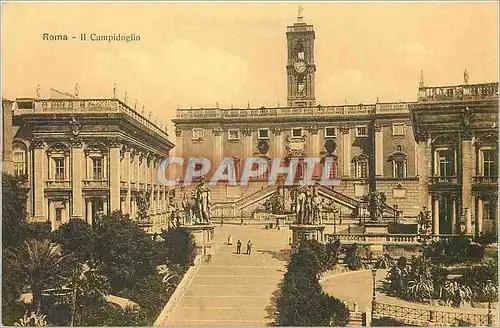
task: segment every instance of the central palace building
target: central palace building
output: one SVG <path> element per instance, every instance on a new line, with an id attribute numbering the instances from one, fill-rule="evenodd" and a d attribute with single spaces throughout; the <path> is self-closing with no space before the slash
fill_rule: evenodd
<path id="1" fill-rule="evenodd" d="M 286 28 L 287 68 L 287 107 L 233 108 L 200 108 L 178 109 L 174 121 L 176 138 L 174 152 L 176 156 L 186 158 L 200 156 L 210 159 L 212 163 L 211 175 L 224 157 L 232 157 L 235 163 L 236 177 L 240 176 L 245 158 L 258 156 L 270 161 L 275 158 L 298 159 L 297 180 L 307 169 L 303 159 L 308 156 L 333 159 L 334 165 L 329 171 L 330 178 L 340 178 L 340 184 L 332 186 L 316 185 L 325 203 L 340 216 L 355 218 L 368 215 L 363 197 L 369 192 L 371 183 L 386 195 L 388 208 L 386 214 L 412 223 L 423 208 L 431 210 L 434 234 L 467 233 L 481 233 L 496 229 L 498 161 L 497 152 L 498 130 L 498 83 L 468 84 L 468 72 L 464 73 L 464 84 L 448 86 L 425 86 L 422 76 L 416 101 L 326 106 L 317 104 L 315 100 L 315 71 L 314 48 L 315 34 L 313 26 L 305 23 L 298 16 L 298 22 Z M 254 217 L 264 202 L 276 192 L 276 185 L 267 185 L 269 170 L 261 169 L 258 178 L 251 180 L 248 186 L 236 186 L 221 182 L 212 187 L 213 215 L 217 217 Z M 285 199 L 285 210 L 290 210 L 291 202 L 290 188 L 283 188 Z M 176 177 L 181 177 L 186 165 L 175 170 Z M 314 170 L 313 177 L 320 180 L 321 167 Z"/>
<path id="2" fill-rule="evenodd" d="M 307 169 L 304 157 L 320 157 L 322 161 L 312 174 L 319 182 L 323 160 L 333 161 L 334 165 L 327 172 L 330 178 L 340 178 L 340 184 L 332 186 L 315 185 L 324 203 L 325 215 L 356 220 L 368 216 L 364 196 L 374 189 L 385 193 L 388 207 L 384 217 L 411 223 L 424 208 L 431 211 L 433 234 L 467 233 L 478 234 L 497 229 L 498 177 L 498 83 L 469 84 L 468 73 L 464 73 L 464 84 L 445 86 L 426 86 L 422 76 L 416 100 L 401 102 L 323 106 L 316 103 L 315 90 L 314 29 L 299 18 L 286 32 L 287 107 L 178 109 L 175 119 L 175 145 L 169 141 L 166 131 L 116 97 L 101 99 L 80 99 L 75 91 L 75 96 L 59 93 L 43 99 L 38 92 L 35 98 L 2 99 L 3 117 L 3 170 L 24 177 L 28 193 L 28 211 L 33 221 L 49 221 L 53 229 L 72 218 L 81 218 L 91 223 L 97 214 L 120 210 L 134 219 L 138 218 L 138 202 L 147 202 L 150 225 L 162 225 L 169 221 L 169 196 L 178 204 L 195 186 L 166 187 L 159 183 L 157 172 L 163 159 L 173 154 L 185 158 L 200 156 L 208 158 L 212 163 L 212 174 L 223 158 L 232 156 L 236 165 L 236 177 L 240 176 L 245 158 L 260 157 L 268 161 L 277 158 L 298 160 L 297 181 Z M 292 188 L 278 188 L 276 184 L 268 185 L 269 170 L 256 167 L 260 174 L 246 186 L 232 185 L 226 182 L 212 186 L 212 217 L 255 218 L 266 202 L 278 191 L 285 198 L 285 212 L 292 213 Z M 185 168 L 178 165 L 172 169 L 177 177 L 182 177 Z"/>

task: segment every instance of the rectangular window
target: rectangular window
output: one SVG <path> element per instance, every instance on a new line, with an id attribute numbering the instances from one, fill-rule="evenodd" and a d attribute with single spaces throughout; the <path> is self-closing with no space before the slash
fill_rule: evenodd
<path id="1" fill-rule="evenodd" d="M 483 157 L 483 176 L 488 177 L 496 176 L 497 174 L 496 161 L 496 151 L 492 150 L 484 150 L 482 151 Z"/>
<path id="2" fill-rule="evenodd" d="M 326 127 L 325 130 L 325 137 L 328 138 L 332 138 L 336 137 L 336 129 L 333 127 Z"/>
<path id="3" fill-rule="evenodd" d="M 301 128 L 293 128 L 292 131 L 292 138 L 301 138 L 303 135 L 303 129 Z"/>
<path id="4" fill-rule="evenodd" d="M 405 178 L 405 164 L 403 160 L 397 160 L 393 162 L 394 164 L 394 177 L 397 178 Z"/>
<path id="5" fill-rule="evenodd" d="M 453 159 L 453 150 L 447 149 L 449 150 L 441 150 L 437 152 L 438 158 L 438 166 L 439 164 L 438 170 L 439 176 L 444 177 L 454 176 Z"/>
<path id="6" fill-rule="evenodd" d="M 405 132 L 405 124 L 403 123 L 393 123 L 392 128 L 393 133 L 391 134 L 394 136 L 403 136 Z"/>
<path id="7" fill-rule="evenodd" d="M 228 129 L 228 140 L 239 140 L 239 130 L 230 129 L 229 131 Z"/>
<path id="8" fill-rule="evenodd" d="M 25 165 L 24 152 L 16 152 L 13 154 L 14 170 L 14 175 L 17 176 L 21 176 L 25 175 Z"/>
<path id="9" fill-rule="evenodd" d="M 487 202 L 483 202 L 483 220 L 493 220 L 495 219 L 496 205 L 495 203 L 491 203 L 486 201 Z"/>
<path id="10" fill-rule="evenodd" d="M 269 139 L 269 130 L 267 129 L 259 129 L 258 132 L 258 139 Z"/>
<path id="11" fill-rule="evenodd" d="M 367 126 L 360 126 L 356 127 L 356 137 L 366 137 L 367 135 Z"/>
<path id="12" fill-rule="evenodd" d="M 368 165 L 367 161 L 360 161 L 358 162 L 357 163 L 357 178 L 367 178 L 368 176 Z"/>
<path id="13" fill-rule="evenodd" d="M 204 139 L 204 129 L 196 128 L 194 129 L 192 129 L 192 140 L 196 140 L 200 141 Z"/>
<path id="14" fill-rule="evenodd" d="M 93 158 L 93 179 L 96 180 L 102 180 L 103 178 L 103 177 L 102 158 Z"/>
<path id="15" fill-rule="evenodd" d="M 64 162 L 64 158 L 54 158 L 55 164 L 55 180 L 65 180 L 65 173 Z"/>

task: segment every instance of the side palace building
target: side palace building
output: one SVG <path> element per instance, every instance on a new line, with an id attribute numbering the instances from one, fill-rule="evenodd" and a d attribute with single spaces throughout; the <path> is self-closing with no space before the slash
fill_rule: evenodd
<path id="1" fill-rule="evenodd" d="M 422 76 L 416 100 L 402 102 L 324 106 L 316 103 L 315 92 L 314 29 L 298 16 L 298 21 L 286 30 L 288 56 L 286 64 L 288 99 L 287 107 L 233 108 L 180 108 L 174 120 L 176 137 L 174 155 L 186 158 L 201 156 L 210 159 L 212 163 L 211 175 L 224 157 L 233 157 L 236 164 L 236 176 L 240 176 L 245 158 L 258 156 L 270 161 L 276 157 L 300 160 L 296 178 L 303 175 L 306 168 L 303 159 L 309 156 L 333 159 L 335 164 L 329 173 L 330 177 L 340 178 L 340 184 L 332 186 L 316 185 L 326 204 L 331 204 L 341 216 L 358 217 L 366 215 L 366 204 L 362 199 L 369 191 L 370 181 L 375 180 L 376 189 L 386 194 L 389 214 L 413 222 L 424 206 L 431 211 L 434 234 L 467 233 L 483 233 L 490 230 L 496 230 L 498 194 L 497 190 L 498 170 L 497 144 L 498 140 L 498 83 L 469 84 L 467 71 L 462 85 L 444 86 L 425 86 Z M 211 187 L 214 217 L 251 217 L 276 190 L 276 185 L 267 185 L 268 170 L 263 170 L 248 186 L 235 186 L 223 182 Z M 286 209 L 290 209 L 291 197 L 289 188 L 284 188 Z M 174 173 L 180 178 L 185 168 L 178 165 Z M 322 170 L 317 168 L 312 176 L 319 180 Z M 192 186 L 178 187 L 181 193 L 189 192 Z"/>
<path id="2" fill-rule="evenodd" d="M 12 118 L 11 141 L 11 149 L 5 148 L 11 155 L 8 170 L 16 175 L 25 177 L 28 194 L 28 211 L 33 221 L 50 222 L 53 229 L 73 218 L 79 218 L 91 223 L 98 213 L 108 213 L 118 209 L 136 219 L 138 207 L 137 203 L 139 198 L 148 204 L 150 221 L 144 223 L 159 225 L 168 223 L 168 187 L 159 184 L 157 170 L 161 161 L 168 156 L 174 145 L 169 141 L 165 128 L 161 128 L 115 97 L 107 99 L 82 99 L 60 94 L 43 100 L 38 93 L 37 98 L 19 98 L 14 101 L 3 100 L 3 110 L 9 112 Z"/>

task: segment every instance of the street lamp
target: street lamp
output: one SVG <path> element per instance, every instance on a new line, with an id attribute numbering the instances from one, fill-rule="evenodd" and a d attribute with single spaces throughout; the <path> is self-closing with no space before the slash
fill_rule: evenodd
<path id="1" fill-rule="evenodd" d="M 339 209 L 335 208 L 333 210 L 334 218 L 333 216 L 334 231 L 335 236 L 336 234 L 336 216 L 338 212 L 338 210 Z"/>
<path id="2" fill-rule="evenodd" d="M 372 282 L 373 288 L 372 286 L 373 291 L 372 296 L 372 319 L 376 311 L 376 278 L 377 268 L 374 267 L 376 266 L 372 266 L 371 272 L 372 274 Z"/>

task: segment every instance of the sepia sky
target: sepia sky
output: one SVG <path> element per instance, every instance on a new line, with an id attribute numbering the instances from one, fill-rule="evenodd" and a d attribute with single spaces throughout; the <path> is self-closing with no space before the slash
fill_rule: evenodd
<path id="1" fill-rule="evenodd" d="M 296 21 L 298 3 L 2 3 L 2 68 L 3 98 L 35 97 L 37 84 L 41 85 L 42 97 L 48 96 L 48 88 L 52 87 L 73 93 L 76 81 L 80 86 L 80 97 L 112 97 L 113 82 L 117 84 L 119 98 L 127 91 L 130 105 L 137 99 L 140 108 L 144 106 L 165 121 L 173 117 L 176 107 L 214 107 L 217 101 L 220 107 L 245 107 L 276 106 L 277 101 L 286 105 L 286 27 Z M 316 98 L 318 104 L 368 103 L 375 102 L 378 94 L 381 101 L 415 100 L 420 70 L 424 71 L 426 85 L 462 84 L 465 67 L 470 73 L 470 83 L 498 81 L 498 2 L 480 3 L 408 3 L 316 3 L 304 2 L 303 20 L 315 28 Z M 140 42 L 116 42 L 42 41 L 42 33 L 77 35 L 81 33 L 111 34 L 115 33 L 140 35 Z"/>

